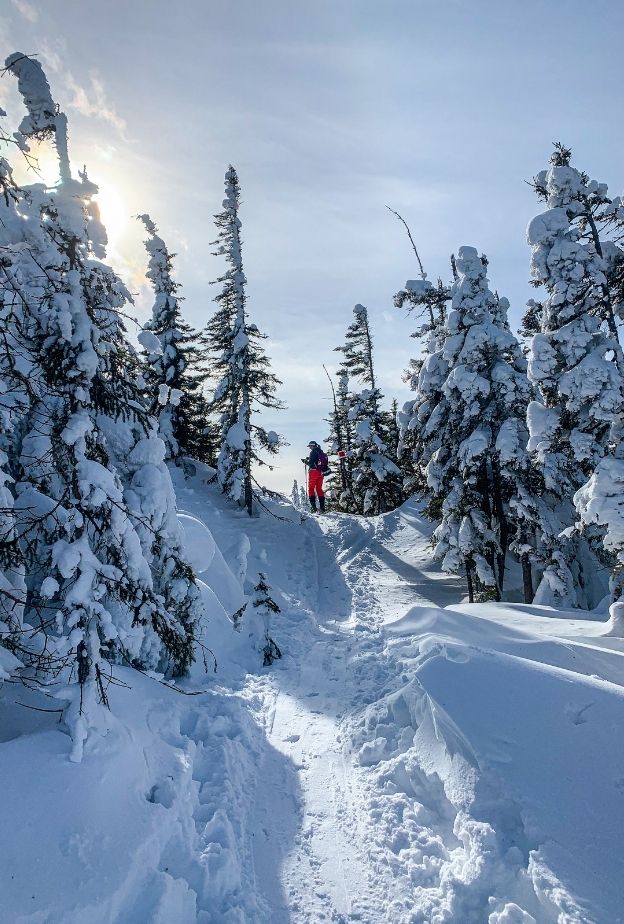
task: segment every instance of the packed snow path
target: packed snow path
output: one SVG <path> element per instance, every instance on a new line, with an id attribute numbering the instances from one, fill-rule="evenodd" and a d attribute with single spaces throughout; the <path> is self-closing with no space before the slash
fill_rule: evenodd
<path id="1" fill-rule="evenodd" d="M 297 924 L 301 922 L 372 922 L 414 920 L 414 884 L 408 875 L 400 877 L 382 846 L 387 832 L 376 828 L 369 811 L 370 794 L 362 778 L 368 774 L 355 763 L 343 739 L 346 717 L 380 696 L 387 678 L 380 624 L 401 614 L 412 606 L 449 603 L 461 599 L 460 586 L 432 564 L 428 531 L 413 511 L 407 510 L 373 521 L 331 514 L 317 521 L 309 532 L 303 592 L 318 619 L 317 633 L 305 622 L 300 651 L 289 670 L 268 677 L 258 685 L 269 687 L 266 725 L 269 742 L 297 771 L 297 797 L 287 779 L 273 777 L 271 764 L 259 767 L 254 838 L 257 885 L 272 881 L 263 869 L 280 841 L 283 860 L 281 891 L 273 883 L 265 898 L 275 924 Z M 397 830 L 390 835 L 389 851 L 397 851 Z M 296 831 L 294 847 L 285 842 L 294 826 Z M 414 535 L 422 536 L 422 543 L 414 545 Z"/>

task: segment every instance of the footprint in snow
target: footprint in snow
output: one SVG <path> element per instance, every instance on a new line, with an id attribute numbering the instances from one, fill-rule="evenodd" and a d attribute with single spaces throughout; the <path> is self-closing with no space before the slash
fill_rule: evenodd
<path id="1" fill-rule="evenodd" d="M 586 714 L 589 709 L 593 706 L 593 703 L 589 703 L 579 709 L 570 705 L 566 706 L 565 710 L 566 714 L 570 719 L 574 725 L 579 725 L 586 724 L 588 721 Z"/>

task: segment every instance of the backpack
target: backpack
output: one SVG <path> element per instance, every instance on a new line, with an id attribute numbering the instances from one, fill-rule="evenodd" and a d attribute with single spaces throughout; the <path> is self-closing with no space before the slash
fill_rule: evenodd
<path id="1" fill-rule="evenodd" d="M 324 475 L 329 473 L 328 455 L 319 448 L 317 468 Z"/>

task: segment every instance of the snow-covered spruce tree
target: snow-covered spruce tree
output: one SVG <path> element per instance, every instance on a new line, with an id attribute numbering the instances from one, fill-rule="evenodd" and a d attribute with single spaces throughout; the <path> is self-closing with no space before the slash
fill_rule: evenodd
<path id="1" fill-rule="evenodd" d="M 27 348 L 26 313 L 20 275 L 20 263 L 23 258 L 25 220 L 17 208 L 24 195 L 14 182 L 10 165 L 4 157 L 0 157 L 0 645 L 14 653 L 21 652 L 24 646 L 23 631 L 23 615 L 26 598 L 23 555 L 18 541 L 12 487 L 18 441 L 17 429 L 29 403 L 28 372 L 30 365 Z M 17 663 L 5 654 L 0 659 L 0 683 Z M 8 147 L 11 140 L 0 127 L 0 143 Z M 0 109 L 0 119 L 6 114 Z"/>
<path id="2" fill-rule="evenodd" d="M 123 486 L 125 503 L 140 541 L 143 554 L 151 570 L 154 607 L 151 619 L 154 632 L 147 634 L 141 651 L 134 661 L 138 666 L 152 665 L 169 674 L 183 674 L 192 661 L 195 629 L 203 610 L 201 595 L 192 570 L 185 558 L 183 547 L 183 530 L 177 518 L 175 493 L 166 460 L 166 445 L 159 432 L 157 420 L 142 403 L 144 384 L 140 359 L 126 338 L 122 318 L 127 312 L 130 296 L 122 282 L 109 267 L 92 260 L 86 282 L 87 302 L 93 309 L 101 335 L 108 342 L 108 349 L 101 359 L 94 383 L 94 403 L 99 412 L 98 421 L 106 439 L 111 464 L 115 469 Z"/>
<path id="3" fill-rule="evenodd" d="M 388 454 L 392 461 L 400 468 L 399 450 L 401 434 L 398 419 L 399 410 L 397 398 L 393 398 L 391 402 L 390 410 L 383 415 L 384 425 L 383 437 L 388 450 Z"/>
<path id="4" fill-rule="evenodd" d="M 282 655 L 281 651 L 270 635 L 271 627 L 271 622 L 273 615 L 280 612 L 280 608 L 271 595 L 271 589 L 267 582 L 265 574 L 258 572 L 258 580 L 251 597 L 234 615 L 234 625 L 237 630 L 245 633 L 250 640 L 252 648 L 263 656 L 263 666 L 270 666 L 274 660 L 280 659 Z"/>
<path id="5" fill-rule="evenodd" d="M 407 281 L 404 288 L 394 295 L 394 303 L 397 308 L 406 309 L 422 323 L 410 336 L 420 342 L 420 356 L 412 359 L 403 376 L 403 381 L 409 384 L 415 394 L 414 398 L 404 404 L 397 416 L 400 433 L 398 452 L 399 465 L 403 473 L 403 485 L 406 496 L 416 493 L 423 494 L 427 492 L 425 468 L 434 449 L 427 428 L 428 420 L 432 410 L 439 402 L 441 386 L 446 369 L 441 354 L 446 326 L 447 306 L 452 291 L 439 278 L 436 286 L 429 282 L 423 272 L 421 279 Z"/>
<path id="6" fill-rule="evenodd" d="M 267 464 L 260 455 L 261 450 L 275 455 L 283 443 L 278 434 L 267 430 L 258 422 L 258 413 L 263 409 L 277 410 L 284 406 L 275 396 L 279 380 L 270 372 L 270 363 L 261 344 L 266 337 L 248 319 L 241 243 L 241 223 L 238 215 L 240 204 L 240 188 L 236 170 L 230 165 L 225 176 L 225 195 L 222 212 L 215 217 L 218 233 L 216 254 L 225 256 L 229 268 L 217 281 L 222 287 L 215 300 L 218 307 L 205 332 L 205 342 L 215 354 L 211 366 L 211 375 L 218 382 L 210 408 L 219 415 L 221 432 L 217 476 L 223 492 L 245 507 L 250 517 L 253 512 L 253 466 Z"/>
<path id="7" fill-rule="evenodd" d="M 353 426 L 353 446 L 350 457 L 352 461 L 352 487 L 358 512 L 370 515 L 378 514 L 392 509 L 401 502 L 401 471 L 388 456 L 388 450 L 383 440 L 384 420 L 381 404 L 383 397 L 376 385 L 374 370 L 372 341 L 367 309 L 359 304 L 354 307 L 354 320 L 347 331 L 344 345 L 335 349 L 344 355 L 340 371 L 359 380 L 368 387 L 351 397 L 348 417 Z"/>
<path id="8" fill-rule="evenodd" d="M 20 128 L 22 145 L 45 132 L 41 112 L 48 118 L 46 132 L 55 139 L 59 160 L 60 184 L 49 191 L 39 184 L 27 190 L 28 220 L 25 224 L 19 283 L 22 307 L 27 311 L 32 363 L 28 377 L 28 406 L 18 427 L 15 507 L 21 550 L 26 562 L 26 617 L 46 638 L 45 648 L 69 668 L 69 685 L 57 695 L 69 703 L 64 715 L 74 740 L 73 757 L 79 760 L 89 728 L 105 722 L 99 704 L 105 704 L 110 661 L 117 659 L 148 667 L 171 668 L 172 674 L 184 671 L 193 657 L 193 621 L 183 622 L 165 608 L 163 595 L 154 592 L 152 574 L 126 501 L 123 484 L 115 468 L 106 435 L 128 419 L 130 408 L 113 368 L 121 334 L 118 310 L 128 293 L 109 268 L 93 258 L 103 256 L 106 239 L 94 199 L 97 189 L 82 173 L 79 180 L 72 179 L 67 152 L 66 121 L 54 103 L 40 64 L 19 54 L 9 59 L 8 68 L 18 76 L 21 93 L 30 109 Z M 183 596 L 179 581 L 170 591 L 178 601 Z"/>
<path id="9" fill-rule="evenodd" d="M 452 307 L 447 320 L 442 357 L 448 371 L 441 388 L 441 397 L 430 418 L 435 420 L 435 449 L 426 468 L 428 485 L 432 494 L 429 506 L 430 516 L 441 521 L 435 531 L 436 553 L 446 571 L 466 574 L 470 599 L 500 598 L 503 587 L 508 546 L 516 531 L 514 513 L 509 502 L 526 467 L 524 448 L 526 441 L 526 408 L 530 395 L 525 363 L 518 342 L 509 329 L 506 316 L 508 303 L 491 292 L 487 283 L 487 262 L 471 247 L 461 247 L 457 261 L 458 278 L 452 289 Z"/>
<path id="10" fill-rule="evenodd" d="M 293 505 L 295 509 L 299 509 L 300 505 L 301 494 L 300 487 L 298 483 L 297 479 L 294 479 L 290 497 Z"/>
<path id="11" fill-rule="evenodd" d="M 329 417 L 330 430 L 326 441 L 329 451 L 338 460 L 332 459 L 333 468 L 327 479 L 327 486 L 332 498 L 338 509 L 350 513 L 358 512 L 353 490 L 353 468 L 352 451 L 354 435 L 354 423 L 349 416 L 351 401 L 348 384 L 348 375 L 343 371 L 337 375 L 338 382 L 337 389 L 332 384 L 334 408 Z"/>
<path id="12" fill-rule="evenodd" d="M 165 441 L 168 459 L 178 460 L 186 455 L 205 462 L 214 461 L 214 450 L 208 418 L 208 403 L 203 391 L 208 375 L 202 367 L 196 332 L 183 320 L 180 304 L 179 287 L 172 275 L 174 253 L 170 253 L 148 214 L 138 215 L 149 235 L 145 243 L 149 258 L 147 276 L 153 287 L 155 298 L 151 319 L 144 327 L 157 338 L 159 348 L 147 351 L 147 366 L 146 377 L 151 413 L 158 417 L 160 434 Z"/>
<path id="13" fill-rule="evenodd" d="M 534 285 L 544 287 L 546 296 L 541 304 L 530 303 L 531 324 L 540 326 L 530 342 L 528 374 L 539 395 L 528 407 L 529 449 L 546 491 L 545 513 L 538 525 L 544 574 L 535 598 L 536 602 L 561 606 L 593 606 L 601 594 L 594 581 L 595 565 L 583 540 L 566 532 L 574 523 L 573 496 L 593 474 L 602 459 L 613 447 L 614 428 L 621 416 L 623 399 L 621 350 L 617 340 L 609 280 L 610 261 L 613 252 L 594 235 L 593 209 L 599 209 L 606 199 L 606 187 L 589 180 L 587 176 L 570 166 L 570 151 L 557 144 L 549 169 L 536 176 L 534 187 L 549 208 L 531 221 L 526 234 L 532 250 L 531 269 Z"/>

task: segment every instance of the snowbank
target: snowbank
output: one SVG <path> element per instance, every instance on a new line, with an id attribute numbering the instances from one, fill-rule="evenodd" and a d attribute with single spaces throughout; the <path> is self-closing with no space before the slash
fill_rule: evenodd
<path id="1" fill-rule="evenodd" d="M 540 607 L 489 604 L 446 608 L 414 607 L 385 627 L 388 658 L 402 667 L 390 693 L 368 706 L 353 726 L 352 739 L 362 765 L 372 769 L 387 830 L 400 805 L 403 819 L 392 835 L 402 842 L 403 863 L 439 865 L 438 882 L 420 897 L 432 920 L 574 922 L 603 924 L 623 920 L 619 852 L 624 821 L 622 759 L 624 740 L 621 718 L 624 702 L 624 649 L 605 634 L 605 624 Z M 432 780 L 439 780 L 436 810 L 452 820 L 451 851 L 433 848 L 423 852 L 423 822 L 414 821 L 430 807 Z M 474 905 L 476 893 L 489 899 L 480 914 Z"/>
<path id="2" fill-rule="evenodd" d="M 225 561 L 241 527 L 236 509 L 205 483 L 210 473 L 198 465 L 196 475 L 187 479 L 175 471 L 180 505 L 185 511 L 178 516 L 185 533 L 185 549 L 197 572 L 207 615 L 199 637 L 215 654 L 219 668 L 214 674 L 212 656 L 206 651 L 207 672 L 200 654 L 189 679 L 175 686 L 118 665 L 114 670 L 116 684 L 107 690 L 111 704 L 110 729 L 105 736 L 92 735 L 80 765 L 70 763 L 71 740 L 61 725 L 56 701 L 40 691 L 0 682 L 0 790 L 3 794 L 3 824 L 0 829 L 2 920 L 14 924 L 136 924 L 141 921 L 186 924 L 262 922 L 271 920 L 271 912 L 254 881 L 253 847 L 254 795 L 259 782 L 257 768 L 263 761 L 278 769 L 282 758 L 274 755 L 264 733 L 258 696 L 242 685 L 248 670 L 261 669 L 261 658 L 234 629 L 231 617 L 246 598 L 233 559 Z M 0 647 L 0 680 L 17 666 L 16 659 Z"/>

